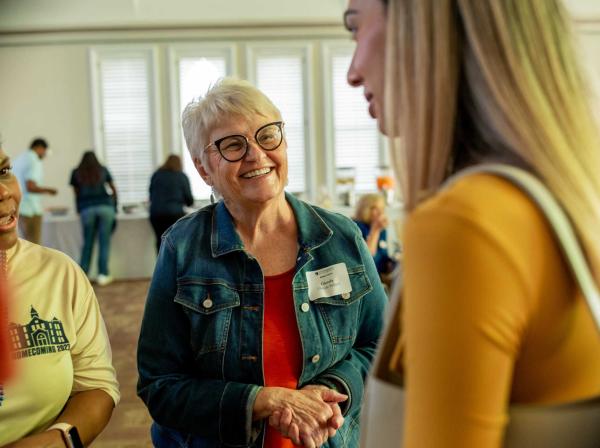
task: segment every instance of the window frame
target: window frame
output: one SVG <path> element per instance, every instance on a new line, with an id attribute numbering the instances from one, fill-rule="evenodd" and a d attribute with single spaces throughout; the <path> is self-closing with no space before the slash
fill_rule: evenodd
<path id="1" fill-rule="evenodd" d="M 188 57 L 223 57 L 225 61 L 226 73 L 226 77 L 238 74 L 238 48 L 234 43 L 226 44 L 190 43 L 168 45 L 167 49 L 169 70 L 169 86 L 171 114 L 171 134 L 172 154 L 176 150 L 178 155 L 183 156 L 179 151 L 185 146 L 181 122 L 180 85 L 179 61 L 183 58 Z"/>
<path id="2" fill-rule="evenodd" d="M 325 171 L 325 178 L 328 191 L 332 198 L 335 197 L 336 189 L 336 164 L 335 141 L 334 97 L 333 84 L 333 59 L 335 56 L 346 55 L 352 57 L 355 48 L 355 44 L 347 40 L 327 40 L 322 42 L 321 62 L 324 98 L 324 110 L 325 114 L 324 125 L 325 162 L 326 166 Z M 379 166 L 392 166 L 386 141 L 379 130 L 377 132 L 378 154 Z M 376 187 L 371 192 L 377 192 Z M 359 91 L 360 87 L 355 89 Z"/>
<path id="3" fill-rule="evenodd" d="M 148 80 L 148 100 L 150 117 L 149 118 L 151 130 L 151 156 L 154 167 L 162 157 L 161 145 L 162 139 L 160 90 L 158 81 L 159 75 L 158 49 L 156 45 L 135 44 L 127 45 L 96 45 L 89 47 L 88 53 L 92 110 L 94 151 L 106 165 L 107 155 L 105 145 L 104 123 L 103 112 L 104 106 L 102 98 L 102 82 L 100 70 L 100 62 L 106 58 L 122 56 L 144 56 L 146 64 Z"/>
<path id="4" fill-rule="evenodd" d="M 222 57 L 225 62 L 225 76 L 235 76 L 239 72 L 238 63 L 238 46 L 234 43 L 193 43 L 184 43 L 172 44 L 167 47 L 168 81 L 169 85 L 170 105 L 171 145 L 170 153 L 178 155 L 183 159 L 186 155 L 182 153 L 188 149 L 184 139 L 181 121 L 181 107 L 183 106 L 180 102 L 180 68 L 179 63 L 182 58 L 191 57 Z M 208 200 L 208 198 L 193 198 L 197 201 L 203 202 Z M 193 183 L 193 179 L 189 180 Z"/>
<path id="5" fill-rule="evenodd" d="M 316 44 L 310 40 L 300 41 L 293 40 L 276 42 L 264 41 L 256 41 L 246 44 L 245 48 L 246 64 L 245 64 L 247 80 L 257 86 L 257 59 L 262 56 L 300 56 L 302 64 L 303 96 L 303 120 L 304 142 L 304 173 L 305 191 L 302 193 L 306 199 L 311 200 L 315 199 L 317 177 L 316 172 L 316 151 L 317 145 L 315 129 L 315 106 L 314 95 L 315 77 L 313 71 L 314 62 L 316 58 Z"/>

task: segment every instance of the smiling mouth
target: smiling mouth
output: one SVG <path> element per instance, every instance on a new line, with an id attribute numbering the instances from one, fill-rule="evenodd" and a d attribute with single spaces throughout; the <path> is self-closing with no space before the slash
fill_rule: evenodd
<path id="1" fill-rule="evenodd" d="M 269 167 L 265 167 L 267 168 L 263 168 L 255 170 L 245 173 L 240 177 L 242 177 L 246 179 L 250 179 L 259 176 L 267 174 L 271 172 L 273 168 Z"/>
<path id="2" fill-rule="evenodd" d="M 13 227 L 16 221 L 16 210 L 15 210 L 10 213 L 6 215 L 0 217 L 0 230 L 2 230 L 9 229 Z"/>

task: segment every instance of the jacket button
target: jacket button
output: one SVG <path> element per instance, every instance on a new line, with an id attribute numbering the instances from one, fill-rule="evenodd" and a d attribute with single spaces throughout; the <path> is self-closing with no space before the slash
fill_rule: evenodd
<path id="1" fill-rule="evenodd" d="M 350 298 L 350 293 L 348 292 L 346 292 L 341 295 L 342 299 L 346 300 Z"/>
<path id="2" fill-rule="evenodd" d="M 307 303 L 302 303 L 301 308 L 302 311 L 304 312 L 308 312 L 310 308 L 309 304 Z"/>
<path id="3" fill-rule="evenodd" d="M 213 301 L 209 298 L 206 299 L 202 302 L 204 303 L 202 303 L 205 308 L 211 308 L 213 305 Z"/>
<path id="4" fill-rule="evenodd" d="M 312 363 L 314 363 L 314 364 L 318 363 L 320 359 L 320 355 L 319 354 L 315 354 L 311 359 Z"/>

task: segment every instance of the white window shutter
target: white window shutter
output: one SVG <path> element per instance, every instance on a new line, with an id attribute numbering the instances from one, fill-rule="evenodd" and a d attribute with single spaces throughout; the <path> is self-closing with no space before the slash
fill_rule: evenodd
<path id="1" fill-rule="evenodd" d="M 376 191 L 376 179 L 379 166 L 384 164 L 381 156 L 380 141 L 376 122 L 368 113 L 368 104 L 363 95 L 363 90 L 349 86 L 346 79 L 347 72 L 351 61 L 351 55 L 347 54 L 332 55 L 331 61 L 332 67 L 332 88 L 333 94 L 334 136 L 335 168 L 346 167 L 353 167 L 356 173 L 355 186 L 357 192 Z"/>
<path id="2" fill-rule="evenodd" d="M 138 203 L 148 199 L 148 183 L 154 167 L 154 151 L 155 145 L 152 127 L 152 110 L 150 101 L 152 96 L 148 54 L 140 53 L 139 55 L 131 54 L 117 55 L 101 55 L 99 59 L 99 73 L 103 148 L 106 163 L 113 176 L 122 203 Z"/>
<path id="3" fill-rule="evenodd" d="M 288 184 L 287 191 L 298 193 L 306 191 L 305 143 L 304 76 L 304 66 L 302 56 L 293 54 L 287 55 L 268 55 L 262 54 L 256 57 L 256 84 L 259 89 L 264 92 L 281 112 L 285 125 L 285 132 L 288 148 Z"/>

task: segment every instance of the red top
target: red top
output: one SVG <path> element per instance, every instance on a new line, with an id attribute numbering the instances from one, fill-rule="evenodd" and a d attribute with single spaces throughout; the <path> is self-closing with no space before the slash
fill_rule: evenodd
<path id="1" fill-rule="evenodd" d="M 263 354 L 264 377 L 266 386 L 275 386 L 296 389 L 302 368 L 302 347 L 295 314 L 292 284 L 295 268 L 284 273 L 272 276 L 265 276 Z M 291 440 L 283 438 L 278 431 L 267 425 L 264 448 L 294 448 Z"/>

